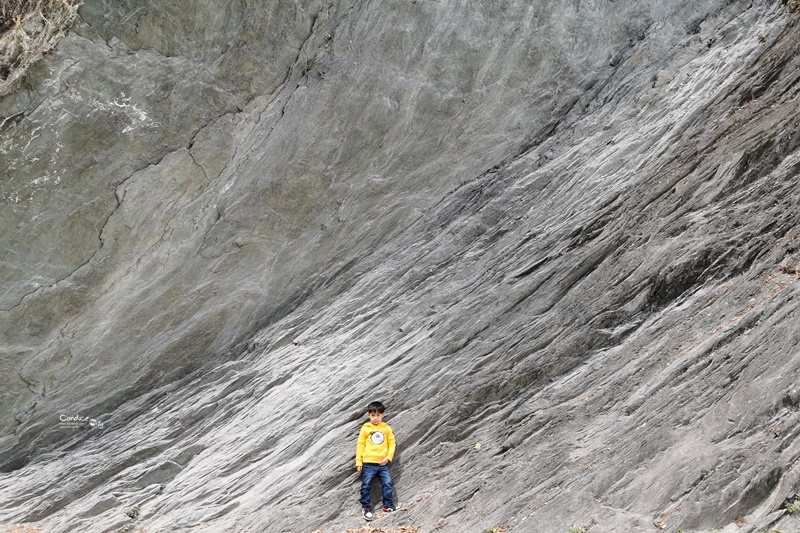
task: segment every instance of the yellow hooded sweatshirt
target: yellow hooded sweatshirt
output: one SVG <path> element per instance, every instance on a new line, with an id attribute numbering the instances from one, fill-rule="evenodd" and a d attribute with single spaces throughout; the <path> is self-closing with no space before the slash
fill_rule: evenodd
<path id="1" fill-rule="evenodd" d="M 395 450 L 396 444 L 393 432 L 390 426 L 383 422 L 375 425 L 371 422 L 367 422 L 361 428 L 358 440 L 356 458 L 356 466 L 363 466 L 364 463 L 380 463 L 385 457 L 392 461 Z"/>

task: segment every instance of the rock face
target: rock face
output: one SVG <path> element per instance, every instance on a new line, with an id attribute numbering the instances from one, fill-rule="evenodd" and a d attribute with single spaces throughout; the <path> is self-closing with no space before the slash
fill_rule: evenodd
<path id="1" fill-rule="evenodd" d="M 800 521 L 784 509 L 800 489 L 800 417 L 798 297 L 800 128 L 797 121 L 800 42 L 794 2 L 615 0 L 463 2 L 440 0 L 256 2 L 85 0 L 75 26 L 52 53 L 31 67 L 21 89 L 0 100 L 1 275 L 0 312 L 0 522 L 29 522 L 48 531 L 340 531 L 360 524 L 353 453 L 366 402 L 382 398 L 399 443 L 393 468 L 400 512 L 380 519 L 381 526 L 416 525 L 427 531 L 475 531 L 502 524 L 507 531 L 752 531 L 774 527 L 786 533 L 800 531 Z"/>

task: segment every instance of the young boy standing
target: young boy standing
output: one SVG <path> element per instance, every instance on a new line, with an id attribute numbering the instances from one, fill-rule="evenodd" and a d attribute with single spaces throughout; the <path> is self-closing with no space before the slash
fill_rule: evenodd
<path id="1" fill-rule="evenodd" d="M 368 521 L 372 520 L 374 515 L 370 498 L 370 492 L 373 481 L 377 477 L 381 485 L 382 490 L 383 512 L 394 512 L 393 495 L 393 486 L 388 464 L 393 460 L 396 445 L 395 440 L 391 427 L 383 422 L 385 407 L 381 402 L 373 402 L 368 405 L 367 410 L 369 421 L 362 426 L 358 440 L 356 455 L 356 468 L 362 475 L 362 482 L 360 494 L 360 502 L 362 506 L 364 518 Z"/>

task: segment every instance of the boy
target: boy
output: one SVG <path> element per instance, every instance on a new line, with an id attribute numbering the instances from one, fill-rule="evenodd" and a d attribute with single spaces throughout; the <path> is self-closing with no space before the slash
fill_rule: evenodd
<path id="1" fill-rule="evenodd" d="M 393 499 L 393 486 L 388 464 L 392 461 L 395 450 L 395 438 L 391 428 L 383 421 L 385 410 L 383 403 L 375 401 L 369 404 L 366 410 L 370 421 L 362 425 L 359 435 L 356 456 L 356 468 L 362 475 L 362 482 L 360 494 L 360 502 L 362 506 L 364 518 L 369 522 L 374 517 L 370 497 L 371 486 L 374 479 L 378 477 L 382 490 L 383 512 L 394 512 Z"/>

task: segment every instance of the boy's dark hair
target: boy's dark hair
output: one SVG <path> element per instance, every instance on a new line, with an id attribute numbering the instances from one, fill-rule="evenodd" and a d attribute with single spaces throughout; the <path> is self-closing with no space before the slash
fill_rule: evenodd
<path id="1" fill-rule="evenodd" d="M 383 404 L 381 402 L 377 401 L 372 401 L 367 407 L 367 412 L 370 413 L 374 412 L 383 413 L 385 412 L 385 408 Z"/>

